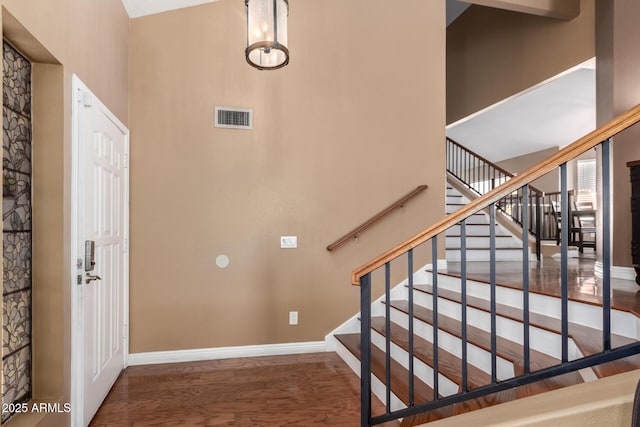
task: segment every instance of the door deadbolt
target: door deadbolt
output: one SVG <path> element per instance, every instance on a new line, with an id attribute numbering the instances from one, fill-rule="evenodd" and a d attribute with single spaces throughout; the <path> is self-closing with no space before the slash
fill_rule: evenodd
<path id="1" fill-rule="evenodd" d="M 92 275 L 88 273 L 86 275 L 86 281 L 85 279 L 86 284 L 88 284 L 93 281 L 100 280 L 102 280 L 100 276 L 96 275 Z"/>

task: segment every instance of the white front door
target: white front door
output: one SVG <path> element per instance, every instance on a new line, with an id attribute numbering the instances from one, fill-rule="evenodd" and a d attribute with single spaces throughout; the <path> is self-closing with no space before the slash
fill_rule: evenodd
<path id="1" fill-rule="evenodd" d="M 127 349 L 125 340 L 128 270 L 128 131 L 87 88 L 79 87 L 77 91 L 76 104 L 78 133 L 77 144 L 77 267 L 76 309 L 78 324 L 82 331 L 73 344 L 82 348 L 73 350 L 78 362 L 82 364 L 82 379 L 75 383 L 82 388 L 82 425 L 88 425 L 120 373 L 124 369 Z"/>

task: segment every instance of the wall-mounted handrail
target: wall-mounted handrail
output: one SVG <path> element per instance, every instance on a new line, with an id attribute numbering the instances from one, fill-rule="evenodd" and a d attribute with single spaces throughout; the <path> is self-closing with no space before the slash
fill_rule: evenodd
<path id="1" fill-rule="evenodd" d="M 419 186 L 384 209 L 357 227 L 327 246 L 326 250 L 331 251 L 343 245 L 353 238 L 356 238 L 364 231 L 385 217 L 397 208 L 401 207 L 416 196 L 428 188 L 428 185 L 419 185 Z"/>
<path id="2" fill-rule="evenodd" d="M 409 251 L 459 223 L 478 211 L 488 208 L 503 198 L 550 172 L 561 165 L 578 156 L 640 121 L 640 105 L 639 105 L 618 116 L 605 124 L 562 149 L 541 163 L 516 176 L 477 199 L 471 202 L 454 213 L 449 215 L 410 238 L 356 269 L 352 273 L 352 285 L 360 286 L 360 278 L 383 266 L 388 262 L 397 258 Z"/>

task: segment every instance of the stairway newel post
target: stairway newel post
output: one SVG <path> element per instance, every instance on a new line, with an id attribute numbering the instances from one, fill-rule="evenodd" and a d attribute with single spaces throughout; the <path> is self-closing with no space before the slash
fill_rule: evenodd
<path id="1" fill-rule="evenodd" d="M 371 418 L 371 365 L 370 361 L 371 351 L 371 272 L 360 278 L 361 302 L 361 349 L 362 353 L 361 362 L 361 427 L 369 427 Z"/>

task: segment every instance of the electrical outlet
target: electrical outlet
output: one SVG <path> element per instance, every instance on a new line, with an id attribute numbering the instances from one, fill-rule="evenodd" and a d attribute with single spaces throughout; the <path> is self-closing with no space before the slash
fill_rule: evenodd
<path id="1" fill-rule="evenodd" d="M 298 323 L 298 312 L 296 311 L 290 311 L 289 314 L 289 325 L 297 325 Z"/>
<path id="2" fill-rule="evenodd" d="M 281 236 L 281 248 L 289 248 L 289 249 L 293 248 L 297 248 L 297 236 Z"/>

